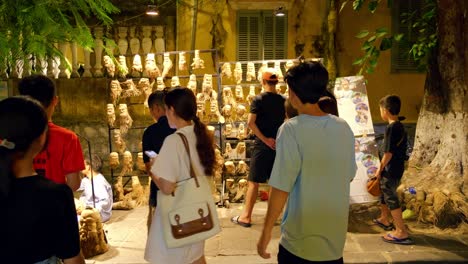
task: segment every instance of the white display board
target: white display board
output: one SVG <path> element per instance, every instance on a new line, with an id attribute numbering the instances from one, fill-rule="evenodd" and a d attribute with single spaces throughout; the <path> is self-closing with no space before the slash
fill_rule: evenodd
<path id="1" fill-rule="evenodd" d="M 341 77 L 336 79 L 334 90 L 334 93 L 337 99 L 339 116 L 347 121 L 351 128 L 355 136 L 374 134 L 373 125 L 370 112 L 365 80 L 362 76 L 350 76 L 348 77 Z"/>
<path id="2" fill-rule="evenodd" d="M 357 169 L 356 175 L 354 179 L 351 183 L 350 196 L 350 203 L 363 203 L 375 201 L 378 198 L 368 194 L 366 187 L 368 179 L 374 175 L 380 164 L 378 154 L 378 149 L 373 135 L 374 133 L 373 124 L 370 113 L 365 80 L 362 76 L 337 77 L 335 84 L 334 93 L 337 99 L 339 116 L 345 120 L 351 128 L 355 136 L 355 150 Z"/>
<path id="3" fill-rule="evenodd" d="M 351 183 L 350 198 L 350 203 L 362 203 L 374 201 L 378 198 L 371 195 L 367 192 L 366 185 L 369 178 L 373 177 L 378 168 L 380 164 L 378 154 L 378 149 L 377 145 L 373 136 L 366 136 L 366 137 L 355 138 L 355 154 L 357 169 L 356 175 L 354 179 Z"/>

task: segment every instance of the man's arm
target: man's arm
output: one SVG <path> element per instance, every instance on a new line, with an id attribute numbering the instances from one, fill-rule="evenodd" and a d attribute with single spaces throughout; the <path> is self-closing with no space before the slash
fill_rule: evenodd
<path id="1" fill-rule="evenodd" d="M 74 172 L 65 175 L 67 184 L 71 189 L 72 191 L 76 191 L 80 188 L 81 180 L 80 173 L 78 172 Z"/>
<path id="2" fill-rule="evenodd" d="M 276 219 L 278 218 L 282 211 L 288 197 L 289 193 L 275 188 L 271 187 L 270 191 L 270 195 L 268 203 L 268 207 L 263 229 L 261 236 L 257 245 L 257 251 L 259 255 L 263 258 L 270 258 L 271 254 L 265 251 L 271 239 L 271 233 L 275 223 Z"/>
<path id="3" fill-rule="evenodd" d="M 275 143 L 276 145 L 275 139 L 265 137 L 256 124 L 256 121 L 257 115 L 253 113 L 249 113 L 247 122 L 248 126 L 258 138 L 268 146 L 273 149 L 275 149 Z"/>

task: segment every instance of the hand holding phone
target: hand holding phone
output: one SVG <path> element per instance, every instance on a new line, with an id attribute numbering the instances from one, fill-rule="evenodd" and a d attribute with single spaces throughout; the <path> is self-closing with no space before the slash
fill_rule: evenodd
<path id="1" fill-rule="evenodd" d="M 150 151 L 145 151 L 145 154 L 150 158 L 155 158 L 158 154 L 156 152 L 149 150 Z"/>

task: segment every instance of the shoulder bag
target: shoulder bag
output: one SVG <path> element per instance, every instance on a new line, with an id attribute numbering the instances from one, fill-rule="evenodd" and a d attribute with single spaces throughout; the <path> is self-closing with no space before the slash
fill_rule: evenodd
<path id="1" fill-rule="evenodd" d="M 182 133 L 177 133 L 181 138 L 183 142 L 188 156 L 189 156 L 190 178 L 178 182 L 174 191 L 171 195 L 166 195 L 160 194 L 157 210 L 161 210 L 161 218 L 165 240 L 168 248 L 174 248 L 181 247 L 205 240 L 215 235 L 221 231 L 219 220 L 217 215 L 216 206 L 208 184 L 204 184 L 197 178 L 190 155 L 190 151 L 187 139 Z"/>

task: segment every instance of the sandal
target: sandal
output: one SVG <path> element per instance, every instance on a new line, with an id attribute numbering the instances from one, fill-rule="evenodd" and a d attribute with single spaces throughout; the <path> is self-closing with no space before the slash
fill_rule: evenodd
<path id="1" fill-rule="evenodd" d="M 410 245 L 414 244 L 414 241 L 408 237 L 404 238 L 398 238 L 389 233 L 385 236 L 382 236 L 382 240 L 389 243 L 404 245 Z M 389 238 L 391 239 L 386 239 Z"/>
<path id="2" fill-rule="evenodd" d="M 248 228 L 251 227 L 251 223 L 247 223 L 239 221 L 240 216 L 235 216 L 231 218 L 231 222 L 232 222 L 241 226 L 244 227 Z"/>
<path id="3" fill-rule="evenodd" d="M 390 225 L 386 225 L 381 222 L 377 219 L 373 219 L 372 222 L 380 227 L 386 231 L 390 231 L 396 228 L 394 226 L 393 223 L 388 224 Z"/>

